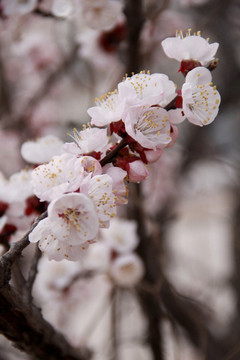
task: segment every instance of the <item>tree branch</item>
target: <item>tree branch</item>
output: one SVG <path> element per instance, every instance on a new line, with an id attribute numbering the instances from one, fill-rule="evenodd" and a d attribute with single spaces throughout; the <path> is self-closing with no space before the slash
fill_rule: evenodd
<path id="1" fill-rule="evenodd" d="M 144 23 L 143 8 L 143 0 L 125 0 L 125 7 L 124 11 L 126 16 L 127 24 L 127 42 L 128 46 L 126 54 L 126 71 L 129 75 L 133 72 L 139 72 L 141 64 L 140 58 L 141 60 L 140 51 L 140 34 Z"/>
<path id="2" fill-rule="evenodd" d="M 119 151 L 127 145 L 127 141 L 126 138 L 123 138 L 118 144 L 115 148 L 108 153 L 107 154 L 100 162 L 100 163 L 102 167 L 107 164 L 111 162 L 112 162 L 113 158 L 116 156 Z"/>
<path id="3" fill-rule="evenodd" d="M 43 9 L 38 8 L 34 10 L 33 14 L 34 14 L 41 17 L 48 18 L 56 20 L 64 20 L 64 18 L 58 17 L 56 16 L 52 13 L 48 11 L 43 10 Z"/>
<path id="4" fill-rule="evenodd" d="M 30 269 L 29 274 L 25 287 L 26 292 L 25 292 L 28 304 L 29 303 L 32 301 L 32 289 L 37 273 L 37 269 L 39 260 L 41 257 L 42 253 L 39 248 L 38 245 L 39 244 L 36 244 L 35 253 L 33 257 Z"/>
<path id="5" fill-rule="evenodd" d="M 29 244 L 28 237 L 32 230 L 37 226 L 39 222 L 47 216 L 47 210 L 39 216 L 24 237 L 19 241 L 13 244 L 10 249 L 0 259 L 0 333 L 12 341 L 16 347 L 30 355 L 32 359 L 37 360 L 47 359 L 50 360 L 89 360 L 90 354 L 86 349 L 78 352 L 74 349 L 70 345 L 61 334 L 56 331 L 47 321 L 43 319 L 41 312 L 31 301 L 31 291 L 36 274 L 38 260 L 40 257 L 40 251 L 36 250 L 27 281 L 24 285 L 25 297 L 18 293 L 10 284 L 12 266 L 25 247 Z"/>
<path id="6" fill-rule="evenodd" d="M 33 360 L 41 360 L 45 359 L 52 360 L 88 360 L 90 355 L 86 350 L 76 352 L 60 333 L 57 332 L 48 322 L 44 320 L 39 309 L 38 309 L 33 305 L 30 307 L 24 302 L 21 296 L 10 286 L 6 285 L 0 289 L 0 333 L 2 334 L 10 340 L 14 342 L 14 346 L 30 355 Z"/>
<path id="7" fill-rule="evenodd" d="M 34 222 L 30 229 L 21 240 L 18 241 L 11 245 L 11 247 L 0 259 L 0 287 L 2 286 L 6 286 L 10 280 L 11 278 L 11 267 L 15 260 L 29 244 L 28 236 L 41 220 L 47 217 L 47 211 L 46 211 L 38 217 Z"/>

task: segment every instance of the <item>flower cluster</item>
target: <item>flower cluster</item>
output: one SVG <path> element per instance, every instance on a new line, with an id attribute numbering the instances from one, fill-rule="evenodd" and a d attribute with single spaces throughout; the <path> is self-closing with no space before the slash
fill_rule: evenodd
<path id="1" fill-rule="evenodd" d="M 40 248 L 49 258 L 58 261 L 65 259 L 75 261 L 81 258 L 91 244 L 97 241 L 100 229 L 108 228 L 117 211 L 117 207 L 127 203 L 127 182 L 139 182 L 147 178 L 149 173 L 148 164 L 156 162 L 161 156 L 164 148 L 173 146 L 178 136 L 178 129 L 176 125 L 187 119 L 190 123 L 200 126 L 209 125 L 217 115 L 221 97 L 212 82 L 212 76 L 208 67 L 214 58 L 218 44 L 210 44 L 198 34 L 191 36 L 189 30 L 187 38 L 183 38 L 182 33 L 178 34 L 176 38 L 168 38 L 161 43 L 167 55 L 178 60 L 184 68 L 185 81 L 181 89 L 177 90 L 177 86 L 165 74 L 145 72 L 125 76 L 116 89 L 96 99 L 96 105 L 88 109 L 92 124 L 80 131 L 75 129 L 72 136 L 74 142 L 65 143 L 52 136 L 23 144 L 22 155 L 27 162 L 38 166 L 13 177 L 9 181 L 1 179 L 3 190 L 0 194 L 1 216 L 1 235 L 12 227 L 15 230 L 19 228 L 19 220 L 23 213 L 29 215 L 40 213 L 47 207 L 47 217 L 39 223 L 29 235 L 30 242 L 38 242 Z M 138 260 L 132 258 L 133 254 L 127 254 L 116 257 L 112 269 L 111 276 L 121 283 L 121 271 L 135 267 L 142 268 Z M 16 201 L 25 203 L 20 212 L 19 204 L 14 207 L 18 220 L 10 216 L 10 210 Z M 132 239 L 121 241 L 121 247 L 133 249 L 137 244 L 131 245 Z M 114 240 L 109 239 L 114 253 L 121 251 L 114 244 Z M 110 239 L 114 237 L 109 230 Z M 25 185 L 23 178 L 28 180 Z"/>

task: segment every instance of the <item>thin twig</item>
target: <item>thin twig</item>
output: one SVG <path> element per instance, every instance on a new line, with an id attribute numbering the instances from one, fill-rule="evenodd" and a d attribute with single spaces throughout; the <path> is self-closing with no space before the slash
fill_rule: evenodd
<path id="1" fill-rule="evenodd" d="M 79 280 L 84 279 L 84 280 L 93 278 L 94 276 L 99 275 L 99 271 L 98 274 L 96 271 L 92 270 L 84 270 L 86 271 L 82 271 L 76 274 L 70 281 L 62 290 L 63 292 L 67 292 L 71 287 L 73 284 Z"/>
<path id="2" fill-rule="evenodd" d="M 41 17 L 48 18 L 56 20 L 64 20 L 64 18 L 55 16 L 52 12 L 44 11 L 46 10 L 41 9 L 37 8 L 39 9 L 35 9 L 33 13 L 34 14 Z"/>
<path id="3" fill-rule="evenodd" d="M 50 74 L 47 79 L 40 88 L 32 97 L 28 102 L 22 112 L 22 114 L 18 117 L 9 119 L 9 118 L 4 119 L 2 126 L 6 128 L 20 126 L 24 123 L 26 116 L 28 116 L 32 110 L 48 93 L 51 88 L 59 79 L 66 71 L 72 64 L 76 56 L 78 49 L 78 45 L 75 45 L 71 52 L 63 61 L 60 65 L 57 70 Z"/>
<path id="4" fill-rule="evenodd" d="M 115 148 L 108 153 L 107 154 L 100 162 L 101 166 L 103 166 L 111 162 L 112 162 L 113 158 L 116 156 L 119 151 L 127 145 L 127 141 L 126 138 L 123 138 L 118 144 Z"/>

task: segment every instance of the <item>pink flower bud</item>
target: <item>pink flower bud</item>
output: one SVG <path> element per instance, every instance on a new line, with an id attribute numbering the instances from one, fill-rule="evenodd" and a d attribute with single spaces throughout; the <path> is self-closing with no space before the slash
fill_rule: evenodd
<path id="1" fill-rule="evenodd" d="M 158 149 L 156 150 L 145 150 L 144 153 L 146 157 L 148 163 L 153 163 L 160 159 L 160 158 L 162 155 L 163 150 L 162 149 Z"/>
<path id="2" fill-rule="evenodd" d="M 140 160 L 137 160 L 128 164 L 127 165 L 127 169 L 129 180 L 132 182 L 139 182 L 147 178 L 149 174 L 149 172 L 145 164 Z"/>
<path id="3" fill-rule="evenodd" d="M 168 149 L 169 147 L 173 147 L 178 137 L 178 128 L 176 126 L 172 125 L 171 126 L 171 131 L 170 135 L 172 139 L 172 141 L 167 145 Z"/>

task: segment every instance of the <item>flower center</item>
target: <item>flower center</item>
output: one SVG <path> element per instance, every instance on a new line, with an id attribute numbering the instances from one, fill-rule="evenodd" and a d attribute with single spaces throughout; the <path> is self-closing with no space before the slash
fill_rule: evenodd
<path id="1" fill-rule="evenodd" d="M 116 88 L 114 91 L 106 93 L 107 94 L 102 95 L 99 99 L 97 98 L 95 98 L 95 101 L 96 105 L 100 106 L 106 110 L 115 111 L 115 110 L 117 106 L 118 100 L 118 96 Z"/>
<path id="2" fill-rule="evenodd" d="M 135 125 L 134 127 L 135 131 L 135 133 L 137 129 L 145 135 L 149 135 L 153 133 L 158 135 L 162 132 L 158 129 L 161 127 L 161 128 L 165 128 L 168 121 L 168 117 L 165 114 L 160 122 L 159 116 L 160 115 L 156 114 L 154 110 L 158 110 L 160 108 L 158 107 L 154 107 L 144 113 L 144 114 L 138 121 Z"/>
<path id="3" fill-rule="evenodd" d="M 156 81 L 154 84 L 153 84 L 151 76 L 149 71 L 148 70 L 146 74 L 145 71 L 142 71 L 138 74 L 132 76 L 134 77 L 129 77 L 123 78 L 123 81 L 125 81 L 131 84 L 133 87 L 136 93 L 140 98 L 141 99 L 145 94 L 146 96 L 146 90 L 148 89 L 149 85 L 156 87 L 157 85 Z"/>
<path id="4" fill-rule="evenodd" d="M 85 215 L 85 213 L 84 211 L 80 211 L 74 208 L 68 208 L 62 213 L 57 215 L 61 218 L 67 223 L 67 225 L 73 226 L 79 233 L 81 230 L 81 226 L 80 224 L 81 216 Z"/>

